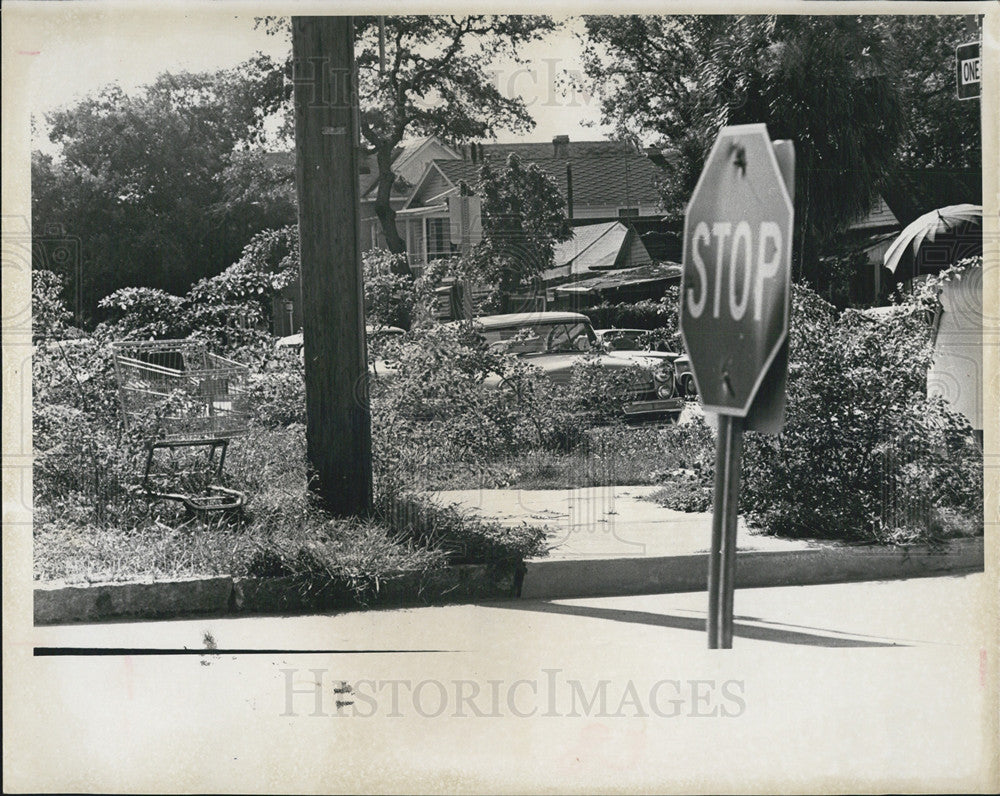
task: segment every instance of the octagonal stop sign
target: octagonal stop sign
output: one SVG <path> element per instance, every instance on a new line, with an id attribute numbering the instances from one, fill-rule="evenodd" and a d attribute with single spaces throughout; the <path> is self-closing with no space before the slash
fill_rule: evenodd
<path id="1" fill-rule="evenodd" d="M 723 127 L 712 148 L 689 203 L 685 218 L 680 328 L 699 393 L 706 410 L 745 418 L 771 365 L 786 340 L 790 308 L 790 272 L 793 218 L 792 201 L 765 124 Z"/>

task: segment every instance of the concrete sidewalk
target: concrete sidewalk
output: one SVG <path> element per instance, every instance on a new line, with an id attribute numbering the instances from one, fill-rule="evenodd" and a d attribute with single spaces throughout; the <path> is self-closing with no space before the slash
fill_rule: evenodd
<path id="1" fill-rule="evenodd" d="M 604 486 L 553 490 L 525 490 L 511 489 L 443 491 L 434 494 L 443 503 L 456 503 L 482 516 L 512 526 L 524 524 L 544 525 L 549 528 L 552 548 L 545 560 L 568 560 L 674 556 L 704 553 L 710 549 L 712 512 L 687 513 L 667 509 L 645 498 L 658 490 L 657 486 Z M 741 517 L 738 528 L 738 551 L 778 551 L 807 550 L 817 547 L 819 543 L 752 534 Z"/>
<path id="2" fill-rule="evenodd" d="M 506 525 L 539 524 L 549 528 L 550 555 L 529 561 L 519 596 L 527 598 L 567 598 L 694 591 L 706 589 L 712 514 L 671 511 L 643 498 L 658 490 L 651 486 L 610 486 L 552 490 L 460 490 L 435 493 L 440 502 L 457 504 L 485 518 L 494 519 Z M 954 540 L 940 549 L 927 547 L 897 548 L 814 540 L 784 539 L 752 533 L 741 518 L 738 525 L 736 586 L 759 587 L 905 578 L 983 570 L 983 538 Z"/>
<path id="3" fill-rule="evenodd" d="M 514 527 L 524 524 L 547 526 L 550 555 L 527 561 L 522 572 L 520 566 L 457 565 L 428 572 L 400 572 L 383 580 L 377 599 L 380 606 L 430 602 L 472 602 L 501 599 L 561 599 L 705 591 L 706 587 L 712 514 L 669 511 L 644 498 L 656 487 L 626 486 L 552 490 L 474 490 L 437 493 L 437 498 Z M 317 590 L 296 579 L 212 576 L 169 580 L 73 584 L 59 582 L 35 583 L 33 600 L 34 622 L 39 625 L 111 619 L 165 618 L 183 615 L 357 610 L 355 598 L 334 586 Z M 747 588 L 901 579 L 982 571 L 984 567 L 984 538 L 955 539 L 935 546 L 890 547 L 776 538 L 752 533 L 741 521 L 738 531 L 736 587 Z"/>

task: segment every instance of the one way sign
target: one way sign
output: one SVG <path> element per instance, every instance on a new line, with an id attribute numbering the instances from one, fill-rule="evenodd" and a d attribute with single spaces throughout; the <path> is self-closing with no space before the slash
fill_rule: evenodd
<path id="1" fill-rule="evenodd" d="M 957 94 L 959 100 L 979 98 L 981 89 L 981 47 L 979 41 L 960 44 L 956 48 L 956 60 Z"/>

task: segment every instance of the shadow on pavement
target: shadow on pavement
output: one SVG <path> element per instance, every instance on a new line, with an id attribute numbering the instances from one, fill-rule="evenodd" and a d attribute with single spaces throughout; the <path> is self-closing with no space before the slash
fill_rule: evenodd
<path id="1" fill-rule="evenodd" d="M 577 616 L 685 630 L 705 632 L 705 619 L 696 617 L 687 617 L 643 611 L 556 603 L 541 601 L 510 601 L 496 603 L 495 607 Z M 858 647 L 906 647 L 910 644 L 887 641 L 872 641 L 854 638 L 825 635 L 821 629 L 811 632 L 804 630 L 791 630 L 784 627 L 769 627 L 741 623 L 738 617 L 734 624 L 734 637 L 787 644 L 845 648 Z"/>

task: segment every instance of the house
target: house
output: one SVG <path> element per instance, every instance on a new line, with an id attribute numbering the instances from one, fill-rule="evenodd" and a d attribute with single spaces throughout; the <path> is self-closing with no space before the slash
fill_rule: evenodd
<path id="1" fill-rule="evenodd" d="M 390 194 L 398 231 L 405 243 L 409 266 L 418 271 L 431 260 L 452 256 L 458 249 L 450 240 L 448 197 L 458 193 L 461 181 L 475 189 L 483 162 L 501 168 L 509 155 L 516 154 L 523 162 L 536 164 L 554 180 L 566 202 L 567 214 L 574 229 L 574 238 L 559 248 L 554 270 L 546 275 L 553 284 L 590 275 L 592 263 L 604 263 L 607 268 L 637 267 L 652 262 L 643 240 L 658 229 L 663 212 L 659 187 L 662 176 L 657 153 L 642 151 L 622 141 L 572 141 L 564 134 L 547 143 L 476 143 L 452 148 L 431 135 L 396 148 L 392 168 L 397 177 Z M 359 179 L 360 187 L 361 245 L 364 250 L 385 247 L 385 238 L 375 208 L 378 170 L 374 155 L 368 154 L 361 163 Z M 275 334 L 295 333 L 301 324 L 297 284 L 287 289 L 274 305 Z"/>
<path id="2" fill-rule="evenodd" d="M 594 223 L 625 222 L 622 226 L 642 220 L 659 219 L 663 212 L 659 189 L 662 173 L 651 156 L 624 142 L 602 141 L 570 142 L 569 136 L 554 137 L 551 143 L 473 144 L 460 148 L 456 156 L 436 158 L 427 163 L 424 173 L 397 214 L 397 225 L 406 245 L 410 267 L 419 267 L 434 259 L 450 256 L 456 251 L 448 234 L 448 197 L 457 193 L 463 181 L 475 190 L 483 162 L 501 168 L 508 156 L 515 153 L 524 163 L 533 163 L 553 179 L 565 199 L 567 214 L 574 228 Z"/>
<path id="3" fill-rule="evenodd" d="M 462 155 L 432 135 L 399 146 L 394 153 L 392 170 L 396 177 L 390 196 L 390 205 L 398 211 L 407 205 L 430 164 L 436 160 L 458 160 Z M 375 213 L 375 204 L 378 188 L 378 167 L 374 154 L 368 154 L 362 162 L 360 178 L 360 210 L 362 250 L 385 247 L 385 240 L 380 223 Z"/>
<path id="4" fill-rule="evenodd" d="M 829 259 L 849 257 L 852 269 L 847 286 L 848 293 L 841 298 L 857 305 L 879 304 L 891 286 L 891 277 L 883 267 L 883 258 L 888 248 L 898 235 L 901 229 L 900 220 L 881 194 L 875 200 L 867 213 L 850 224 L 837 238 L 824 257 Z"/>

